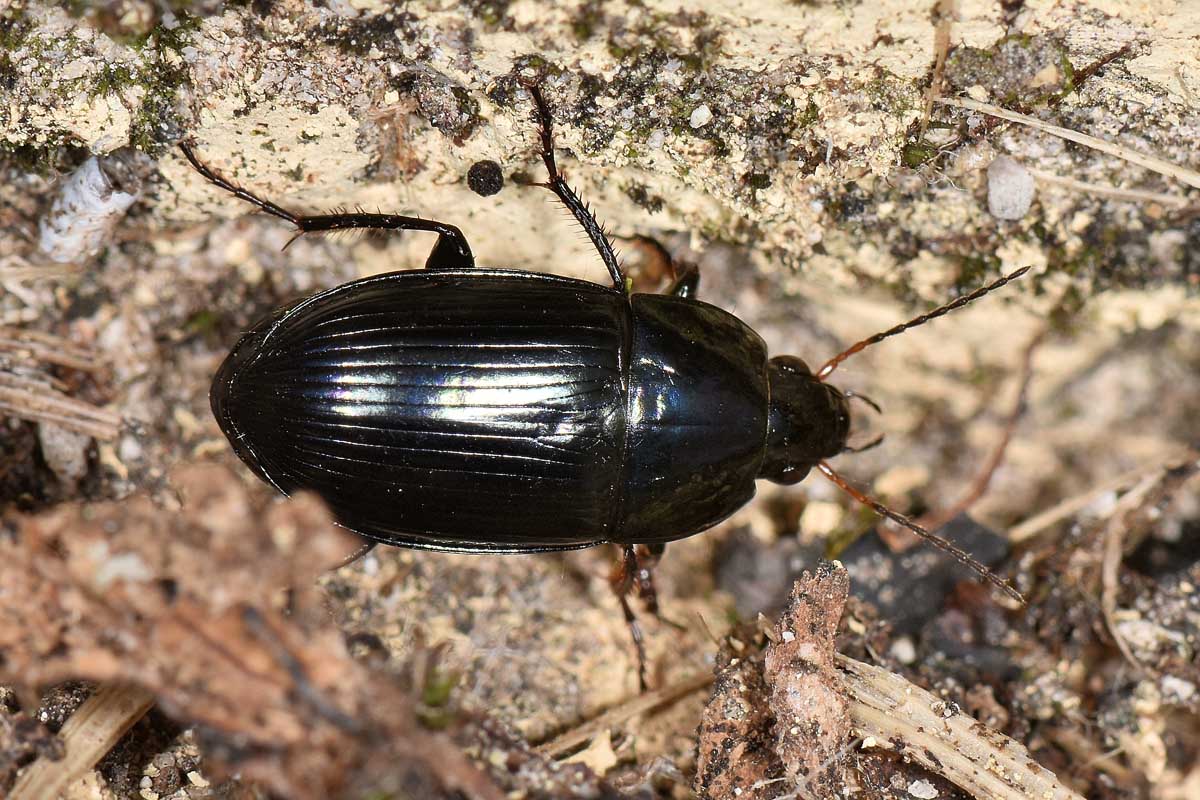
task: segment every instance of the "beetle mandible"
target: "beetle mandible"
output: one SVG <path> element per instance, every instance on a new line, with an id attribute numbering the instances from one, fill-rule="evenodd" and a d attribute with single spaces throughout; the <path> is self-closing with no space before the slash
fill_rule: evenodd
<path id="1" fill-rule="evenodd" d="M 302 216 L 258 197 L 208 169 L 185 143 L 180 146 L 193 167 L 208 181 L 307 233 L 359 228 L 433 231 L 439 236 L 424 269 L 390 273 L 351 282 L 283 307 L 256 324 L 236 345 L 214 377 L 210 401 L 218 423 L 244 463 L 283 494 L 312 489 L 324 498 L 341 524 L 375 543 L 473 553 L 529 553 L 617 543 L 625 554 L 614 587 L 633 632 L 644 687 L 644 653 L 628 595 L 635 588 L 656 612 L 650 568 L 667 543 L 709 529 L 750 500 L 759 477 L 785 485 L 799 482 L 814 468 L 865 504 L 951 553 L 1012 595 L 1017 593 L 970 556 L 852 488 L 827 462 L 848 449 L 849 396 L 826 381 L 843 360 L 871 345 L 962 306 L 1023 274 L 1024 268 L 928 313 L 856 343 L 814 371 L 794 355 L 769 358 L 762 338 L 735 316 L 697 299 L 698 272 L 681 273 L 667 294 L 631 293 L 606 232 L 561 176 L 555 163 L 551 115 L 538 86 L 528 84 L 539 120 L 540 153 L 553 191 L 587 233 L 611 277 L 612 286 L 521 270 L 478 268 L 461 230 L 443 222 L 396 215 L 357 213 Z"/>

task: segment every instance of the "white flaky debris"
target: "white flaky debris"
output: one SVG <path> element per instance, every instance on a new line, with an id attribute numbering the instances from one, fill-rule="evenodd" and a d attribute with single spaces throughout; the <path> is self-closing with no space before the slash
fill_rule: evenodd
<path id="1" fill-rule="evenodd" d="M 87 450 L 92 440 L 90 436 L 47 422 L 41 422 L 38 427 L 40 446 L 46 463 L 61 481 L 69 486 L 74 486 L 87 472 Z"/>
<path id="2" fill-rule="evenodd" d="M 1035 183 L 1033 175 L 1017 161 L 1007 156 L 999 156 L 988 166 L 988 204 L 990 213 L 999 219 L 1014 220 L 1020 219 L 1030 210 L 1035 194 Z"/>
<path id="3" fill-rule="evenodd" d="M 118 190 L 100 165 L 97 157 L 91 157 L 65 180 L 49 211 L 41 220 L 39 246 L 41 250 L 50 260 L 61 263 L 79 262 L 93 255 L 103 247 L 113 229 L 136 199 L 136 195 Z"/>
<path id="4" fill-rule="evenodd" d="M 938 791 L 929 781 L 923 780 L 917 780 L 909 784 L 908 789 L 908 793 L 913 797 L 922 800 L 931 800 L 938 797 Z"/>

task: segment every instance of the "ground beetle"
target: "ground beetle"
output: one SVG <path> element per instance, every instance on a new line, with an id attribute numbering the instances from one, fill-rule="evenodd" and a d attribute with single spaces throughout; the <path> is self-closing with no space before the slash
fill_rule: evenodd
<path id="1" fill-rule="evenodd" d="M 307 233 L 359 228 L 435 231 L 439 236 L 424 269 L 391 273 L 348 283 L 279 309 L 244 335 L 215 375 L 210 398 L 217 421 L 243 462 L 283 493 L 312 489 L 325 499 L 341 524 L 374 542 L 416 548 L 481 553 L 542 552 L 616 543 L 625 553 L 614 584 L 643 662 L 640 636 L 627 597 L 634 588 L 656 612 L 650 568 L 668 542 L 693 535 L 726 518 L 753 497 L 756 478 L 792 485 L 816 468 L 858 500 L 939 545 L 1009 592 L 1016 593 L 969 556 L 849 486 L 825 461 L 849 449 L 850 396 L 825 381 L 841 362 L 861 349 L 966 304 L 1023 273 L 1023 269 L 937 309 L 858 343 L 814 371 L 793 355 L 768 358 L 764 341 L 737 317 L 696 299 L 698 272 L 684 271 L 668 294 L 632 294 L 605 231 L 562 178 L 555 164 L 550 114 L 537 86 L 529 86 L 540 122 L 540 148 L 551 188 L 587 233 L 612 277 L 612 286 L 521 270 L 478 268 L 460 229 L 437 221 L 385 214 L 296 215 L 245 190 L 205 167 L 186 144 L 181 147 L 194 168 L 209 181 Z"/>

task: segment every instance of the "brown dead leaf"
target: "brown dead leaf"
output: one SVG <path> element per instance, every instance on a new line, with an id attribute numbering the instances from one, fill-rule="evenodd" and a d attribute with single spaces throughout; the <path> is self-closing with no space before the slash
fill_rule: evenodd
<path id="1" fill-rule="evenodd" d="M 351 546 L 317 499 L 301 497 L 281 503 L 258 498 L 225 468 L 205 466 L 183 469 L 175 477 L 184 501 L 180 511 L 170 511 L 144 494 L 119 502 L 61 506 L 43 515 L 10 519 L 11 534 L 0 541 L 0 679 L 26 698 L 67 679 L 134 684 L 153 692 L 161 708 L 181 721 L 199 725 L 213 771 L 260 782 L 276 794 L 297 798 L 324 798 L 395 783 L 425 786 L 432 792 L 459 791 L 472 798 L 498 799 L 501 794 L 444 735 L 425 731 L 414 717 L 412 698 L 395 679 L 350 658 L 341 634 L 322 610 L 312 580 L 318 572 L 341 560 Z"/>

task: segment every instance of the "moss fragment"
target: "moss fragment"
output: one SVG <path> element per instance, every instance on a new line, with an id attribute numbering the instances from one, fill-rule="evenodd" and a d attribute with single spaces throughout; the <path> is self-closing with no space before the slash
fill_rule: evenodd
<path id="1" fill-rule="evenodd" d="M 937 153 L 937 148 L 921 140 L 907 142 L 902 149 L 901 154 L 902 163 L 911 169 L 917 169 L 934 158 Z"/>

